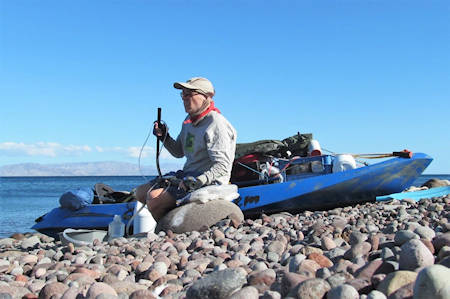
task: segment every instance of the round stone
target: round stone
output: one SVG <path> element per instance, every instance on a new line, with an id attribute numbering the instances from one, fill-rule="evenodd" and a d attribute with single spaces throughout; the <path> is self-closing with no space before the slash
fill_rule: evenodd
<path id="1" fill-rule="evenodd" d="M 399 261 L 399 268 L 402 270 L 410 270 L 412 271 L 420 267 L 424 267 L 429 266 L 434 264 L 434 256 L 430 251 L 419 239 L 414 239 L 407 242 L 401 246 L 401 249 Z"/>
<path id="2" fill-rule="evenodd" d="M 448 281 L 450 277 L 450 269 L 444 266 L 440 265 L 431 265 L 421 270 L 418 275 L 414 285 L 414 298 L 450 298 L 450 285 Z"/>
<path id="3" fill-rule="evenodd" d="M 359 299 L 359 294 L 357 290 L 352 286 L 347 284 L 343 284 L 332 289 L 327 293 L 327 299 Z"/>

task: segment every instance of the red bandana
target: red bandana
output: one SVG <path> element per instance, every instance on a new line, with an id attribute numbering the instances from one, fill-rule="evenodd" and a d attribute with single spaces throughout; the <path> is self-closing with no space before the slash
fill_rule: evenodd
<path id="1" fill-rule="evenodd" d="M 204 117 L 211 111 L 215 111 L 219 113 L 220 113 L 219 109 L 216 108 L 213 101 L 211 101 L 210 106 L 204 111 L 200 114 L 195 116 L 190 117 L 182 123 L 186 124 L 191 123 L 195 124 L 196 122 Z"/>

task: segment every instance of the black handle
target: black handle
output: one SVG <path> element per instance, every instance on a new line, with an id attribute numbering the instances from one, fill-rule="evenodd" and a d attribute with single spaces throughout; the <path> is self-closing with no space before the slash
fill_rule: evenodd
<path id="1" fill-rule="evenodd" d="M 408 150 L 404 149 L 406 150 L 404 150 L 400 152 L 393 152 L 393 156 L 397 157 L 406 158 L 412 158 L 412 152 Z"/>
<path id="2" fill-rule="evenodd" d="M 161 169 L 160 171 L 159 158 L 160 146 L 159 142 L 159 138 L 157 138 L 156 147 L 156 165 L 159 177 L 161 178 L 162 176 Z M 158 107 L 157 112 L 157 117 L 158 127 L 160 127 L 161 121 L 161 109 L 162 108 Z"/>
<path id="3" fill-rule="evenodd" d="M 159 106 L 157 109 L 157 118 L 158 126 L 161 122 L 161 109 Z"/>

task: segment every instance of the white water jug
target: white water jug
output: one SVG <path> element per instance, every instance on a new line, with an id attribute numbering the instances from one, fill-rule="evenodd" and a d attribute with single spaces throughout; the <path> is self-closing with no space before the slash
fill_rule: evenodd
<path id="1" fill-rule="evenodd" d="M 155 229 L 157 224 L 155 220 L 150 212 L 147 207 L 143 207 L 143 204 L 137 200 L 136 205 L 134 211 L 133 228 L 133 232 L 134 234 L 147 232 L 154 232 Z"/>
<path id="2" fill-rule="evenodd" d="M 353 156 L 352 155 L 344 154 L 338 154 L 333 161 L 332 170 L 333 173 L 340 172 L 356 168 L 356 162 Z"/>
<path id="3" fill-rule="evenodd" d="M 109 224 L 108 229 L 108 240 L 111 240 L 115 238 L 123 237 L 124 235 L 125 225 L 121 220 L 121 219 L 120 215 L 114 215 L 113 221 Z"/>

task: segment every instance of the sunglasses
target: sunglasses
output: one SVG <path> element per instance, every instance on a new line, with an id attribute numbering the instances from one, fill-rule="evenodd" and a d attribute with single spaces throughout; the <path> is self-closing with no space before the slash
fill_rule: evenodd
<path id="1" fill-rule="evenodd" d="M 180 94 L 180 95 L 182 98 L 191 97 L 197 95 L 202 95 L 206 96 L 202 93 L 194 90 L 183 90 Z"/>

